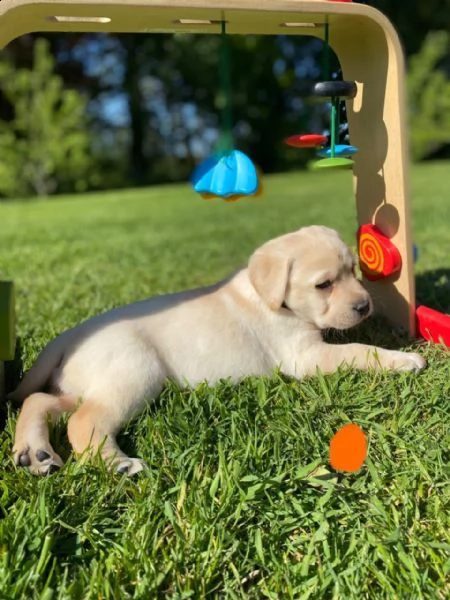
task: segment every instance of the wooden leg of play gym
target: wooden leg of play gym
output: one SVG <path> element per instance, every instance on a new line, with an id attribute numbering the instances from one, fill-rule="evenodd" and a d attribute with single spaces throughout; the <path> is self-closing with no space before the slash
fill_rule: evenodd
<path id="1" fill-rule="evenodd" d="M 354 167 L 354 184 L 359 224 L 373 223 L 393 242 L 400 252 L 402 260 L 401 272 L 376 282 L 367 282 L 367 286 L 372 295 L 377 312 L 384 314 L 391 322 L 408 332 L 411 336 L 415 336 L 415 285 L 413 267 L 413 247 L 410 216 L 408 175 L 409 151 L 406 130 L 406 108 L 404 86 L 403 57 L 397 34 L 387 21 L 383 28 L 370 20 L 362 19 L 355 25 L 355 21 L 340 21 L 331 27 L 331 42 L 339 58 L 343 71 L 344 79 L 357 81 L 358 91 L 356 98 L 347 104 L 351 143 L 359 148 Z"/>

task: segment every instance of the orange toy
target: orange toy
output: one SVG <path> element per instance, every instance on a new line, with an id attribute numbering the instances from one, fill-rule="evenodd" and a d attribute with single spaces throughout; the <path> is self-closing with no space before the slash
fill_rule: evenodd
<path id="1" fill-rule="evenodd" d="M 402 263 L 400 253 L 394 244 L 374 225 L 367 224 L 361 226 L 357 232 L 360 267 L 367 279 L 373 281 L 389 276 L 400 270 Z"/>
<path id="2" fill-rule="evenodd" d="M 340 471 L 355 472 L 361 468 L 367 456 L 367 437 L 357 424 L 351 423 L 342 427 L 332 438 L 330 444 L 330 463 L 333 468 Z"/>

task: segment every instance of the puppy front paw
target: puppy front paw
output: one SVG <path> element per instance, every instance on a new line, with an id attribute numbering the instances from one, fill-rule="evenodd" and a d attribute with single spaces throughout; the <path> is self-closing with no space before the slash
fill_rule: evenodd
<path id="1" fill-rule="evenodd" d="M 389 367 L 390 368 L 396 371 L 402 372 L 403 371 L 411 371 L 418 372 L 425 368 L 426 362 L 422 356 L 416 353 L 412 353 L 397 351 L 392 351 L 391 356 Z"/>

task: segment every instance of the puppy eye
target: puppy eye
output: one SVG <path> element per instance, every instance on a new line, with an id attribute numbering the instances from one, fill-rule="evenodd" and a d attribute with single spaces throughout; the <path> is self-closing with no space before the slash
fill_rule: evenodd
<path id="1" fill-rule="evenodd" d="M 327 289 L 331 287 L 333 282 L 331 280 L 327 280 L 315 286 L 315 287 L 322 290 Z"/>

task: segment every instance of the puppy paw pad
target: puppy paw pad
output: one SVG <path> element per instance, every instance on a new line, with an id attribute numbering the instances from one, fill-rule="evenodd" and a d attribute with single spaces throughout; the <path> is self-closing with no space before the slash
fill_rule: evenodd
<path id="1" fill-rule="evenodd" d="M 23 467 L 29 467 L 31 464 L 31 460 L 29 455 L 27 451 L 22 453 L 21 453 L 16 460 L 16 464 L 17 464 Z"/>
<path id="2" fill-rule="evenodd" d="M 116 472 L 120 474 L 128 474 L 130 466 L 127 464 L 121 464 L 116 468 Z"/>
<path id="3" fill-rule="evenodd" d="M 147 468 L 147 466 L 142 460 L 135 458 L 128 458 L 122 460 L 116 464 L 116 468 L 115 469 L 117 473 L 121 474 L 125 474 L 131 476 Z"/>
<path id="4" fill-rule="evenodd" d="M 56 472 L 61 468 L 60 465 L 57 464 L 53 462 L 49 464 L 44 468 L 42 469 L 41 470 L 40 474 L 45 475 L 50 475 Z"/>
<path id="5" fill-rule="evenodd" d="M 36 457 L 39 462 L 43 462 L 51 457 L 51 455 L 47 452 L 43 450 L 38 450 L 36 453 Z"/>

